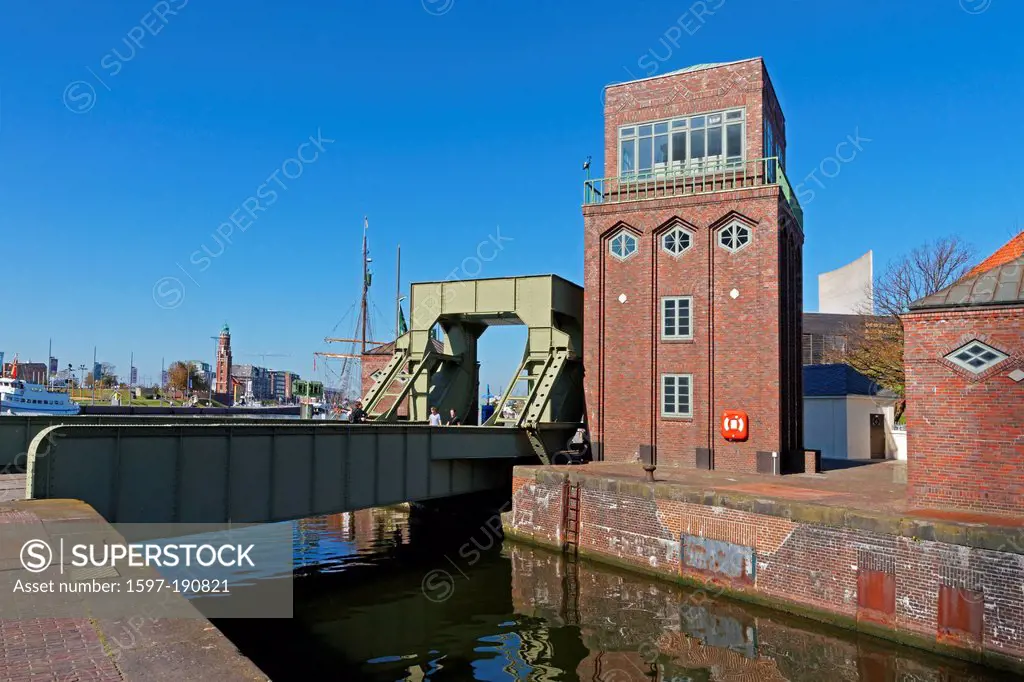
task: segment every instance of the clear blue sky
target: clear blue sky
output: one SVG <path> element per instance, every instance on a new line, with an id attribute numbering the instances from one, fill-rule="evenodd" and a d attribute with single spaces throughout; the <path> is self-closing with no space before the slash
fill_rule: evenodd
<path id="1" fill-rule="evenodd" d="M 695 18 L 690 2 L 585 2 L 445 0 L 301 2 L 169 0 L 165 3 L 109 0 L 97 3 L 7 3 L 0 31 L 0 229 L 5 257 L 0 286 L 5 304 L 0 350 L 43 361 L 50 336 L 62 365 L 91 361 L 93 346 L 123 373 L 133 350 L 142 376 L 158 377 L 161 359 L 210 358 L 220 325 L 230 322 L 236 352 L 289 354 L 266 363 L 311 375 L 312 355 L 358 297 L 361 216 L 369 215 L 379 326 L 391 333 L 395 246 L 403 245 L 403 281 L 444 279 L 500 227 L 503 249 L 478 276 L 552 272 L 582 282 L 581 162 L 590 154 L 600 174 L 603 85 L 698 63 L 764 56 L 786 115 L 790 180 L 799 184 L 850 134 L 870 139 L 854 159 L 829 173 L 806 206 L 805 301 L 816 307 L 816 276 L 873 249 L 877 271 L 891 258 L 933 237 L 956 233 L 969 239 L 983 256 L 1010 238 L 1024 216 L 1020 174 L 1024 5 L 1012 0 L 868 1 L 838 4 L 808 0 L 704 0 L 715 13 Z M 204 262 L 202 248 L 221 251 L 212 234 L 264 183 L 278 195 L 216 258 Z M 496 389 L 515 366 L 520 350 L 505 343 L 486 346 L 484 380 Z M 318 131 L 332 141 L 302 148 L 301 177 L 284 179 L 281 165 Z"/>

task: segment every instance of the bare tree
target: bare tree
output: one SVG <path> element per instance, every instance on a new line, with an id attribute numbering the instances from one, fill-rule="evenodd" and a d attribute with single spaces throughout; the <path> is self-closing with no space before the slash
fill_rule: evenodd
<path id="1" fill-rule="evenodd" d="M 849 365 L 898 397 L 895 417 L 899 420 L 905 409 L 905 379 L 903 359 L 904 333 L 901 315 L 908 311 L 911 303 L 947 287 L 959 280 L 968 272 L 974 260 L 974 249 L 958 237 L 952 236 L 927 243 L 890 262 L 883 273 L 875 280 L 873 290 L 874 310 L 863 312 L 880 316 L 868 321 L 859 333 L 850 334 L 850 346 L 842 358 L 832 358 Z"/>
<path id="2" fill-rule="evenodd" d="M 874 301 L 876 314 L 895 318 L 906 312 L 914 301 L 937 292 L 962 278 L 969 271 L 975 256 L 974 248 L 956 236 L 950 236 L 928 243 L 889 263 L 884 272 L 874 283 Z"/>

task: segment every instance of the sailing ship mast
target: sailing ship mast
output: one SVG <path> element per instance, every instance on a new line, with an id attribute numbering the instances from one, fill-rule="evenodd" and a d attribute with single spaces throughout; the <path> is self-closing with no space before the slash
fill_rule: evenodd
<path id="1" fill-rule="evenodd" d="M 364 215 L 364 222 L 362 246 L 363 281 L 362 285 L 361 308 L 361 353 L 366 354 L 368 310 L 368 294 L 370 282 L 369 279 L 369 265 L 370 259 L 368 253 L 367 233 L 368 227 L 368 218 Z"/>
<path id="2" fill-rule="evenodd" d="M 373 332 L 369 307 L 369 290 L 372 283 L 372 272 L 369 266 L 373 259 L 369 256 L 368 241 L 368 218 L 364 216 L 364 221 L 362 243 L 362 283 L 359 315 L 356 321 L 356 328 L 359 338 L 340 338 L 328 337 L 323 340 L 327 343 L 344 343 L 349 344 L 348 352 L 338 353 L 318 352 L 314 353 L 314 366 L 317 357 L 342 359 L 341 380 L 341 387 L 343 391 L 349 388 L 353 364 L 351 360 L 360 359 L 366 353 L 368 346 L 379 345 L 384 342 L 375 341 L 371 339 Z"/>

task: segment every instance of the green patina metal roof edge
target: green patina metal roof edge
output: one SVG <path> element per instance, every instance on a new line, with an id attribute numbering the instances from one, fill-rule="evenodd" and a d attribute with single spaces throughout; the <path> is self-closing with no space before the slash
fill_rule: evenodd
<path id="1" fill-rule="evenodd" d="M 1024 303 L 1024 255 L 976 275 L 961 279 L 953 284 L 910 304 L 909 311 L 914 312 L 940 308 L 969 308 L 1019 304 Z"/>

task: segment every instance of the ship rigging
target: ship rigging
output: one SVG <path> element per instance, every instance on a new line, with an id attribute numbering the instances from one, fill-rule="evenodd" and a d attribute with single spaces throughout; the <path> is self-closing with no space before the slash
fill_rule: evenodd
<path id="1" fill-rule="evenodd" d="M 361 390 L 361 360 L 368 351 L 388 343 L 374 340 L 374 312 L 380 314 L 380 310 L 371 302 L 369 295 L 373 277 L 372 264 L 368 243 L 368 219 L 364 217 L 362 241 L 362 274 L 361 293 L 352 338 L 325 337 L 324 342 L 330 344 L 342 344 L 340 352 L 314 352 L 314 373 L 317 369 L 317 360 L 341 360 L 340 367 L 336 373 L 326 361 L 322 363 L 327 379 L 324 383 L 334 388 L 329 398 L 326 394 L 324 400 L 338 406 L 347 401 L 357 399 Z M 401 333 L 402 317 L 398 292 L 400 285 L 400 251 L 399 247 L 396 275 L 396 334 Z M 352 305 L 332 331 L 336 330 L 354 310 L 356 304 Z"/>

